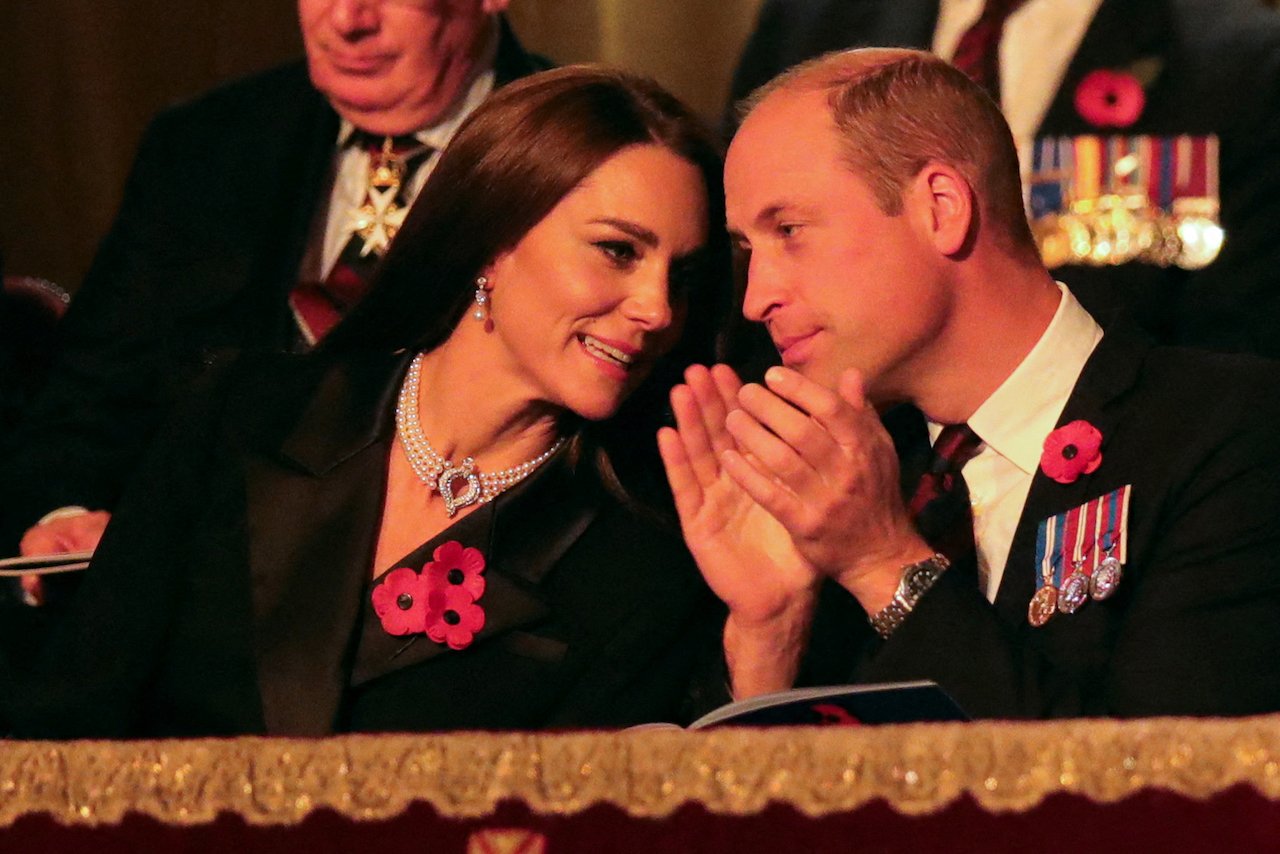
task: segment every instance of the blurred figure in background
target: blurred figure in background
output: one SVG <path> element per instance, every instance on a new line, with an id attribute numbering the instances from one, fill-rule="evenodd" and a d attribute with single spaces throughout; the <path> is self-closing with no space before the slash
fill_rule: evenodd
<path id="1" fill-rule="evenodd" d="M 1165 341 L 1280 357 L 1280 245 L 1273 233 L 1280 216 L 1280 15 L 1255 0 L 766 0 L 736 73 L 732 92 L 735 100 L 793 64 L 831 50 L 876 45 L 929 49 L 971 74 L 1001 105 L 1017 141 L 1027 192 L 1044 260 L 1090 310 L 1106 318 L 1124 308 Z M 1216 253 L 1219 224 L 1226 237 Z"/>
<path id="2" fill-rule="evenodd" d="M 46 390 L 27 415 L 0 470 L 0 553 L 48 554 L 93 549 L 121 491 L 169 406 L 220 349 L 306 350 L 323 337 L 363 295 L 373 270 L 460 122 L 496 87 L 547 65 L 522 51 L 502 16 L 507 0 L 443 0 L 426 4 L 387 0 L 298 0 L 306 60 L 237 82 L 158 115 L 143 138 L 118 216 L 62 326 L 61 354 Z"/>

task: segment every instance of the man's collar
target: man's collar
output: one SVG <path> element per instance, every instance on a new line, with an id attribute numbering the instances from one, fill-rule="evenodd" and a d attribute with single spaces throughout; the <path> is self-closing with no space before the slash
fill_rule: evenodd
<path id="1" fill-rule="evenodd" d="M 968 424 L 989 447 L 1028 474 L 1034 474 L 1040 462 L 1044 438 L 1052 431 L 1086 363 L 1103 334 L 1102 330 L 1066 287 L 1059 282 L 1061 296 L 1057 311 L 1040 339 L 1017 367 L 968 420 Z M 931 424 L 931 438 L 938 430 Z"/>

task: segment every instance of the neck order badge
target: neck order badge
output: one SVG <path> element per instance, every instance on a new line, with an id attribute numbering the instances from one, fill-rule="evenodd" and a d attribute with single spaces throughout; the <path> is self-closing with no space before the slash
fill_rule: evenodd
<path id="1" fill-rule="evenodd" d="M 366 186 L 361 202 L 348 213 L 343 226 L 351 235 L 323 282 L 301 282 L 290 295 L 290 304 L 302 335 L 310 346 L 320 341 L 366 294 L 377 265 L 401 226 L 409 209 L 408 191 L 415 173 L 430 157 L 435 150 L 413 137 L 374 137 L 357 131 L 347 143 L 367 150 L 369 160 L 366 175 Z"/>

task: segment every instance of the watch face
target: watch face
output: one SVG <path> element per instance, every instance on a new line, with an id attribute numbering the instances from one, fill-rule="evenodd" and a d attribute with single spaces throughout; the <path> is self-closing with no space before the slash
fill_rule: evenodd
<path id="1" fill-rule="evenodd" d="M 904 589 L 912 600 L 920 596 L 931 587 L 937 576 L 936 568 L 931 564 L 914 567 L 903 579 Z"/>

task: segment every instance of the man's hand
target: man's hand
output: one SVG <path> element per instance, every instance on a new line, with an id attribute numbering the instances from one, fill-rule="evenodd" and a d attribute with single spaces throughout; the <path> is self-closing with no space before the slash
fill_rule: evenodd
<path id="1" fill-rule="evenodd" d="M 657 437 L 686 541 L 711 589 L 727 604 L 731 612 L 725 631 L 725 645 L 735 696 L 740 698 L 791 687 L 807 637 L 816 586 L 821 576 L 798 553 L 785 529 L 747 494 L 721 467 L 720 456 L 733 448 L 733 443 L 724 422 L 742 384 L 730 368 L 719 364 L 711 369 L 695 365 L 686 372 L 686 384 L 674 388 L 671 398 L 678 428 L 661 430 Z"/>
<path id="2" fill-rule="evenodd" d="M 106 511 L 87 511 L 72 515 L 64 516 L 33 526 L 25 532 L 20 543 L 20 554 L 24 556 L 42 556 L 95 550 L 110 519 L 110 513 Z"/>
<path id="3" fill-rule="evenodd" d="M 57 555 L 83 551 L 93 551 L 97 546 L 110 519 L 110 513 L 106 511 L 88 511 L 57 517 L 29 528 L 22 537 L 19 548 L 21 556 Z M 38 605 L 43 603 L 43 586 L 38 576 L 24 576 L 20 580 L 25 597 L 30 604 Z"/>
<path id="4" fill-rule="evenodd" d="M 766 375 L 766 387 L 748 384 L 738 391 L 739 408 L 727 414 L 725 424 L 735 443 L 720 455 L 725 473 L 785 528 L 806 563 L 850 590 L 870 614 L 888 605 L 900 579 L 902 566 L 927 558 L 933 551 L 915 530 L 901 499 L 897 455 L 874 407 L 865 399 L 860 375 L 848 370 L 841 377 L 837 394 L 786 368 L 774 367 Z"/>

